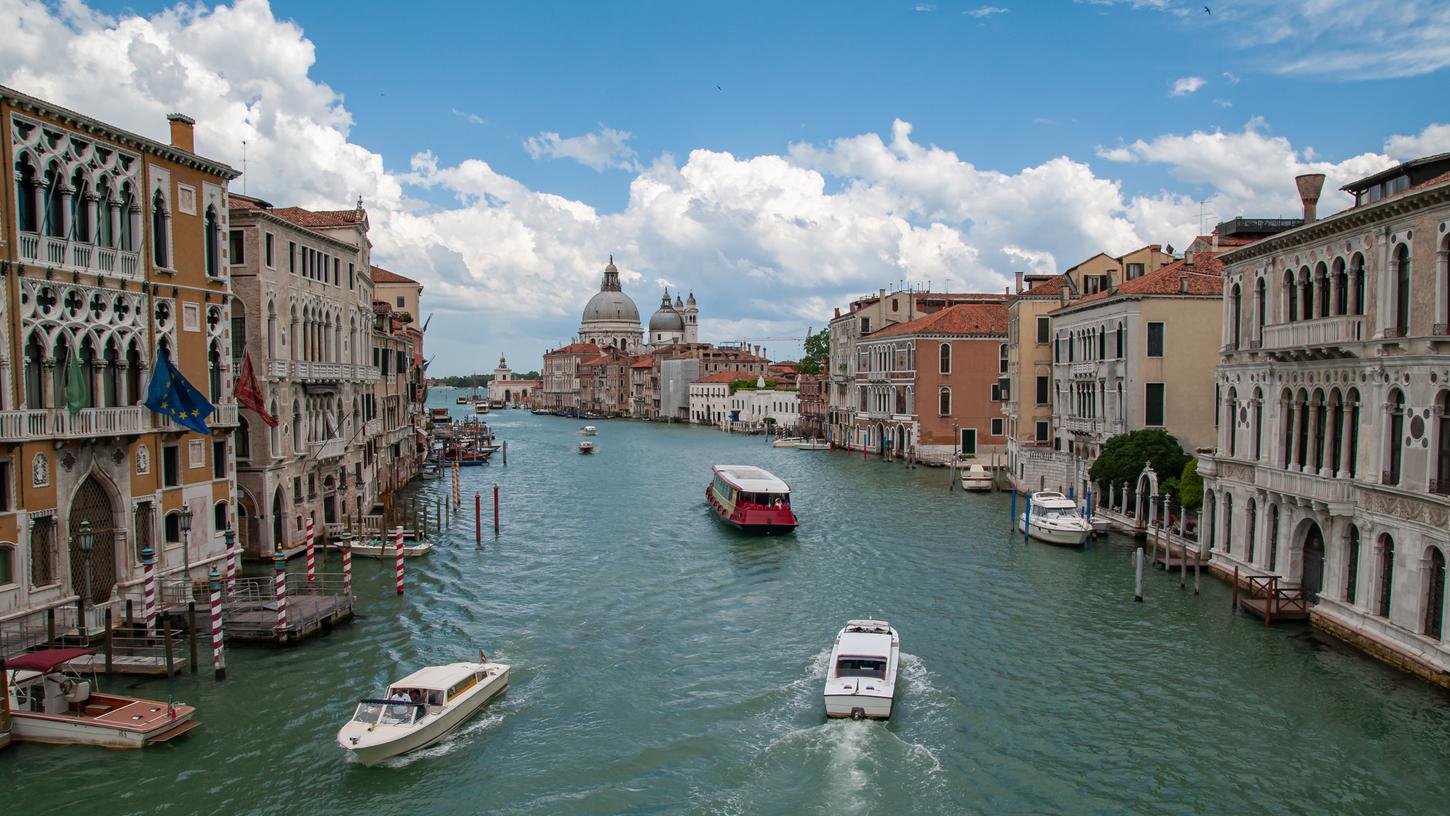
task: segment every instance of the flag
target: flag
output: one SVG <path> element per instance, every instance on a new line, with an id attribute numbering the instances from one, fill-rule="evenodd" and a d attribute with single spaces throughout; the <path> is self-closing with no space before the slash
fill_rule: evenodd
<path id="1" fill-rule="evenodd" d="M 87 391 L 84 379 L 85 375 L 79 363 L 79 354 L 77 350 L 71 349 L 68 354 L 68 358 L 65 373 L 65 406 L 72 415 L 76 413 L 87 406 Z"/>
<path id="2" fill-rule="evenodd" d="M 204 435 L 210 432 L 205 420 L 214 410 L 214 406 L 193 386 L 187 381 L 171 362 L 168 354 L 162 353 L 158 358 L 148 389 L 145 405 L 154 412 L 167 416 L 175 422 Z"/>
<path id="3" fill-rule="evenodd" d="M 270 427 L 277 427 L 279 421 L 265 410 L 265 400 L 258 382 L 255 376 L 249 355 L 244 354 L 243 363 L 241 373 L 234 388 L 234 395 L 239 403 L 257 413 L 264 422 Z"/>

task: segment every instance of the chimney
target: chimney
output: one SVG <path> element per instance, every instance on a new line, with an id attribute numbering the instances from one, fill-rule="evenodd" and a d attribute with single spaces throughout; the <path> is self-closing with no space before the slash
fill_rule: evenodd
<path id="1" fill-rule="evenodd" d="M 1023 290 L 1023 272 L 1019 270 L 1015 272 L 1015 291 L 1020 294 Z"/>
<path id="2" fill-rule="evenodd" d="M 840 311 L 839 307 L 835 307 L 834 312 L 835 319 L 840 317 Z"/>
<path id="3" fill-rule="evenodd" d="M 1186 276 L 1179 279 L 1179 288 L 1180 294 L 1188 294 L 1189 288 L 1189 280 Z"/>
<path id="4" fill-rule="evenodd" d="M 181 113 L 174 113 L 167 116 L 170 126 L 170 137 L 172 146 L 189 153 L 195 153 L 194 136 L 194 128 L 195 120 Z"/>
<path id="5" fill-rule="evenodd" d="M 1186 268 L 1192 268 L 1194 264 L 1194 253 L 1191 251 L 1185 251 L 1184 256 L 1184 264 Z"/>
<path id="6" fill-rule="evenodd" d="M 1303 206 L 1303 220 L 1306 225 L 1314 222 L 1317 217 L 1317 204 L 1325 179 L 1325 174 L 1306 174 L 1295 177 L 1295 181 Z"/>

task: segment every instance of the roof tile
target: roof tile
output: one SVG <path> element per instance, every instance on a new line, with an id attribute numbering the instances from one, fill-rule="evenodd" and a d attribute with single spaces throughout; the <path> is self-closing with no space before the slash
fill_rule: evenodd
<path id="1" fill-rule="evenodd" d="M 980 335 L 995 336 L 1006 335 L 1008 319 L 1007 306 L 1005 302 L 990 303 L 963 303 L 954 305 L 908 322 L 893 325 L 866 336 L 863 340 L 871 340 L 884 337 L 920 334 Z"/>

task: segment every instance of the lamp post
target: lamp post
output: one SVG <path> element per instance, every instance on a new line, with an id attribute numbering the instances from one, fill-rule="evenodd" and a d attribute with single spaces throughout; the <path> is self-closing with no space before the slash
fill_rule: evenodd
<path id="1" fill-rule="evenodd" d="M 90 521 L 82 521 L 80 525 L 79 540 L 79 546 L 83 556 L 84 585 L 83 594 L 78 605 L 80 613 L 79 626 L 83 637 L 88 637 L 89 629 L 85 620 L 85 606 L 91 591 L 91 555 L 94 545 L 94 537 Z"/>
<path id="2" fill-rule="evenodd" d="M 190 596 L 190 569 L 189 546 L 189 535 L 193 518 L 193 514 L 189 505 L 185 505 L 180 514 L 180 521 L 183 540 L 184 579 L 186 583 L 186 593 Z"/>

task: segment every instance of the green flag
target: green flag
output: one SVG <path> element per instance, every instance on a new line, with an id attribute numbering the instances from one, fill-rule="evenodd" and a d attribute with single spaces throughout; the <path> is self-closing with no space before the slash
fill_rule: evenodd
<path id="1" fill-rule="evenodd" d="M 83 408 L 87 407 L 87 391 L 84 380 L 84 373 L 79 363 L 79 353 L 72 349 L 68 356 L 65 380 L 66 378 L 65 394 L 66 406 L 70 413 L 74 414 Z"/>

